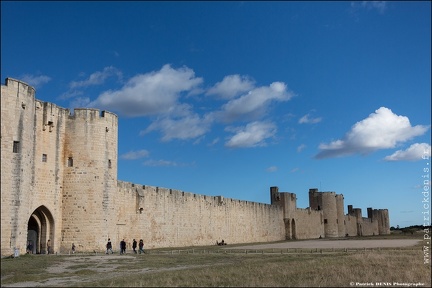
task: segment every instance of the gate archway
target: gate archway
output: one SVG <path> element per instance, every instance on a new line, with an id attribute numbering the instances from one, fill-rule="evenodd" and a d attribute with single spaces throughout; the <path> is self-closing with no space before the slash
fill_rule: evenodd
<path id="1" fill-rule="evenodd" d="M 46 243 L 50 238 L 52 245 L 51 249 L 53 252 L 55 248 L 54 245 L 54 230 L 55 226 L 54 223 L 54 219 L 51 213 L 46 206 L 42 205 L 37 208 L 31 215 L 28 221 L 27 244 L 32 243 L 33 248 L 32 249 L 32 253 L 42 254 L 46 254 Z"/>
<path id="2" fill-rule="evenodd" d="M 291 223 L 292 228 L 291 226 L 292 232 L 292 239 L 297 239 L 296 232 L 296 224 L 294 219 L 292 219 L 292 225 Z"/>
<path id="3" fill-rule="evenodd" d="M 288 240 L 292 239 L 291 232 L 291 220 L 290 218 L 286 218 L 284 219 L 285 227 L 285 236 L 286 240 Z"/>

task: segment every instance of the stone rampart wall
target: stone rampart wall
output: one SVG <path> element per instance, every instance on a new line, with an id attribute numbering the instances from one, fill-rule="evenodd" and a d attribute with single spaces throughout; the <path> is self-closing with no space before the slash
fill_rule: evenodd
<path id="1" fill-rule="evenodd" d="M 361 222 L 361 236 L 366 236 L 379 235 L 378 224 L 378 220 L 373 220 L 370 218 L 362 218 Z"/>
<path id="2" fill-rule="evenodd" d="M 358 233 L 357 228 L 358 227 L 357 222 L 357 218 L 351 215 L 345 215 L 344 219 L 345 227 L 345 233 L 349 235 L 347 236 L 357 236 Z"/>
<path id="3" fill-rule="evenodd" d="M 309 209 L 295 209 L 295 225 L 296 239 L 316 239 L 320 237 L 325 237 L 324 231 L 323 218 L 322 211 L 313 210 Z"/>
<path id="4" fill-rule="evenodd" d="M 118 242 L 123 238 L 129 243 L 134 239 L 143 239 L 147 248 L 210 245 L 222 240 L 228 243 L 239 243 L 277 241 L 286 239 L 282 216 L 283 212 L 282 207 L 267 204 L 238 200 L 216 196 L 208 196 L 159 187 L 138 185 L 126 182 L 118 181 L 118 192 L 116 202 L 117 233 L 110 238 Z"/>
<path id="5" fill-rule="evenodd" d="M 104 250 L 107 238 L 111 238 L 116 250 L 121 239 L 130 244 L 133 239 L 143 239 L 147 248 L 197 246 L 214 244 L 222 239 L 229 243 L 243 243 L 277 241 L 288 239 L 304 239 L 342 236 L 346 231 L 350 236 L 390 234 L 388 209 L 368 210 L 371 217 L 361 218 L 361 209 L 348 207 L 348 215 L 343 216 L 343 196 L 330 192 L 318 192 L 317 188 L 309 190 L 310 208 L 300 209 L 296 207 L 296 193 L 278 192 L 278 187 L 270 187 L 271 204 L 267 204 L 233 199 L 220 196 L 209 196 L 159 187 L 139 185 L 117 180 L 118 142 L 118 120 L 116 114 L 96 109 L 75 109 L 73 113 L 54 104 L 35 99 L 35 89 L 21 81 L 7 78 L 6 85 L 1 86 L 1 251 L 2 255 L 12 254 L 15 247 L 25 254 L 27 240 L 37 244 L 33 252 L 42 253 L 46 252 L 46 241 L 50 238 L 53 251 L 68 252 L 73 242 L 80 251 Z"/>

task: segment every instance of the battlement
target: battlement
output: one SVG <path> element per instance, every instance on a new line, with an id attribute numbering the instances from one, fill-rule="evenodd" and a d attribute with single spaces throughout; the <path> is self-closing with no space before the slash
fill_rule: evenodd
<path id="1" fill-rule="evenodd" d="M 111 112 L 94 108 L 76 108 L 74 109 L 69 111 L 69 119 L 79 119 L 86 120 L 91 119 L 89 120 L 102 119 L 107 119 L 105 120 L 112 119 L 117 119 L 118 117 L 116 114 Z"/>
<path id="2" fill-rule="evenodd" d="M 336 196 L 337 195 L 336 192 L 330 191 L 321 191 L 317 193 L 322 193 L 323 195 Z"/>
<path id="3" fill-rule="evenodd" d="M 320 191 L 316 188 L 312 188 L 310 189 L 309 190 L 309 194 L 324 195 L 330 195 L 334 196 L 343 195 L 341 194 L 336 194 L 336 192 L 332 191 Z"/>
<path id="4" fill-rule="evenodd" d="M 5 125 L 1 126 L 2 142 L 1 189 L 2 193 L 2 229 L 1 254 L 6 254 L 27 241 L 35 243 L 35 253 L 45 253 L 47 240 L 51 238 L 53 251 L 67 251 L 72 243 L 89 251 L 100 251 L 110 236 L 115 244 L 122 239 L 142 238 L 148 248 L 211 245 L 222 238 L 231 243 L 267 242 L 288 239 L 309 239 L 325 237 L 342 237 L 346 235 L 367 235 L 390 234 L 388 209 L 368 209 L 368 218 L 362 218 L 361 209 L 348 207 L 348 215 L 343 214 L 343 195 L 332 192 L 320 192 L 315 188 L 309 190 L 310 207 L 302 209 L 297 208 L 297 197 L 295 193 L 279 191 L 277 186 L 270 187 L 270 204 L 194 193 L 162 187 L 136 184 L 117 180 L 118 148 L 118 115 L 94 108 L 78 108 L 71 110 L 34 98 L 35 89 L 22 81 L 6 77 L 6 85 L 1 85 L 2 97 L 1 117 Z M 19 249 L 25 253 L 25 246 Z"/>
<path id="5" fill-rule="evenodd" d="M 20 92 L 28 92 L 26 93 L 30 96 L 34 96 L 36 91 L 35 88 L 24 82 L 23 81 L 12 78 L 6 78 L 5 81 L 5 85 L 1 85 L 3 86 L 7 86 L 11 88 L 15 88 Z"/>
<path id="6" fill-rule="evenodd" d="M 181 190 L 155 186 L 137 184 L 118 180 L 117 183 L 119 190 L 123 191 L 127 191 L 131 193 L 137 193 L 139 197 L 145 197 L 149 193 L 156 195 L 161 195 L 166 197 L 170 197 L 174 199 L 182 199 L 180 198 L 189 199 L 204 200 L 209 202 L 213 202 L 218 205 L 233 204 L 241 205 L 264 206 L 272 206 L 269 204 L 257 202 L 241 200 L 232 198 L 226 198 L 220 195 L 216 196 L 212 196 L 183 191 Z"/>

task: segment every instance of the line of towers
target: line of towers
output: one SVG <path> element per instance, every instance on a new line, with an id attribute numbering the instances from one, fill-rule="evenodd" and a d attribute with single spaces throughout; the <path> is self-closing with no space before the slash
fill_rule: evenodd
<path id="1" fill-rule="evenodd" d="M 302 229 L 305 230 L 305 227 L 301 227 L 298 223 L 307 223 L 311 226 L 315 226 L 315 231 L 323 231 L 318 235 L 321 237 L 335 237 L 354 236 L 381 235 L 390 234 L 389 214 L 387 209 L 377 209 L 367 208 L 367 218 L 362 217 L 362 212 L 360 208 L 355 208 L 351 205 L 348 205 L 348 213 L 344 215 L 344 198 L 343 194 L 337 194 L 334 192 L 320 192 L 315 188 L 309 189 L 309 205 L 307 214 L 303 213 L 304 209 L 297 208 L 296 201 L 296 194 L 287 192 L 279 192 L 278 187 L 270 187 L 271 204 L 283 206 L 284 212 L 284 221 L 288 224 L 287 239 L 298 238 Z M 296 233 L 293 233 L 294 226 Z"/>
<path id="2" fill-rule="evenodd" d="M 236 208 L 221 208 L 226 201 L 219 195 L 216 207 L 212 206 L 213 201 L 198 201 L 196 207 L 184 206 L 184 200 L 165 202 L 171 192 L 164 188 L 161 193 L 156 186 L 154 194 L 150 189 L 140 193 L 132 184 L 130 189 L 125 188 L 117 181 L 118 153 L 118 117 L 113 113 L 86 108 L 74 109 L 73 114 L 70 110 L 35 99 L 35 89 L 27 84 L 7 77 L 6 84 L 1 86 L 1 202 L 1 255 L 6 254 L 18 247 L 25 252 L 25 243 L 31 241 L 36 253 L 44 253 L 48 239 L 55 251 L 65 251 L 74 243 L 84 246 L 77 249 L 97 249 L 104 246 L 107 238 L 119 238 L 141 230 L 154 239 L 160 247 L 194 242 L 202 244 L 204 240 L 224 231 L 231 237 L 230 242 L 293 239 L 308 239 L 322 237 L 389 234 L 389 218 L 387 209 L 379 210 L 368 208 L 368 218 L 362 218 L 360 209 L 348 205 L 348 214 L 344 215 L 344 196 L 330 192 L 320 192 L 316 189 L 309 189 L 310 208 L 298 209 L 296 203 L 296 193 L 278 192 L 278 187 L 270 187 L 271 204 L 253 205 L 249 203 L 241 206 L 243 210 Z M 193 208 L 202 215 L 200 220 L 210 218 L 212 226 L 196 220 L 185 223 L 176 222 L 181 214 L 190 215 Z M 179 235 L 178 225 L 185 225 L 193 230 L 194 236 L 184 235 L 174 242 L 172 236 Z M 238 223 L 242 223 L 243 229 L 231 229 Z M 137 225 L 129 228 L 124 224 L 131 221 Z M 174 206 L 159 211 L 165 204 Z M 210 211 L 201 209 L 201 204 L 206 205 Z M 134 198 L 127 198 L 129 194 Z"/>

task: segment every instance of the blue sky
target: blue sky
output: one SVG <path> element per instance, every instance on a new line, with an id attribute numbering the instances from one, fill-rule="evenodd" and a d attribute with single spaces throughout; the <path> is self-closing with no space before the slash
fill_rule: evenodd
<path id="1" fill-rule="evenodd" d="M 321 191 L 334 191 L 345 196 L 345 214 L 349 203 L 361 209 L 366 218 L 366 207 L 389 208 L 391 226 L 422 225 L 426 211 L 424 193 L 431 186 L 423 184 L 431 162 L 421 157 L 430 154 L 431 92 L 431 2 L 421 2 L 110 2 L 9 2 L 1 1 L 1 78 L 17 78 L 35 86 L 37 99 L 55 103 L 63 108 L 91 107 L 114 112 L 119 116 L 119 180 L 176 189 L 206 195 L 221 195 L 228 198 L 269 203 L 269 186 L 279 186 L 279 191 L 296 193 L 298 208 L 308 208 L 308 188 L 317 188 Z"/>

